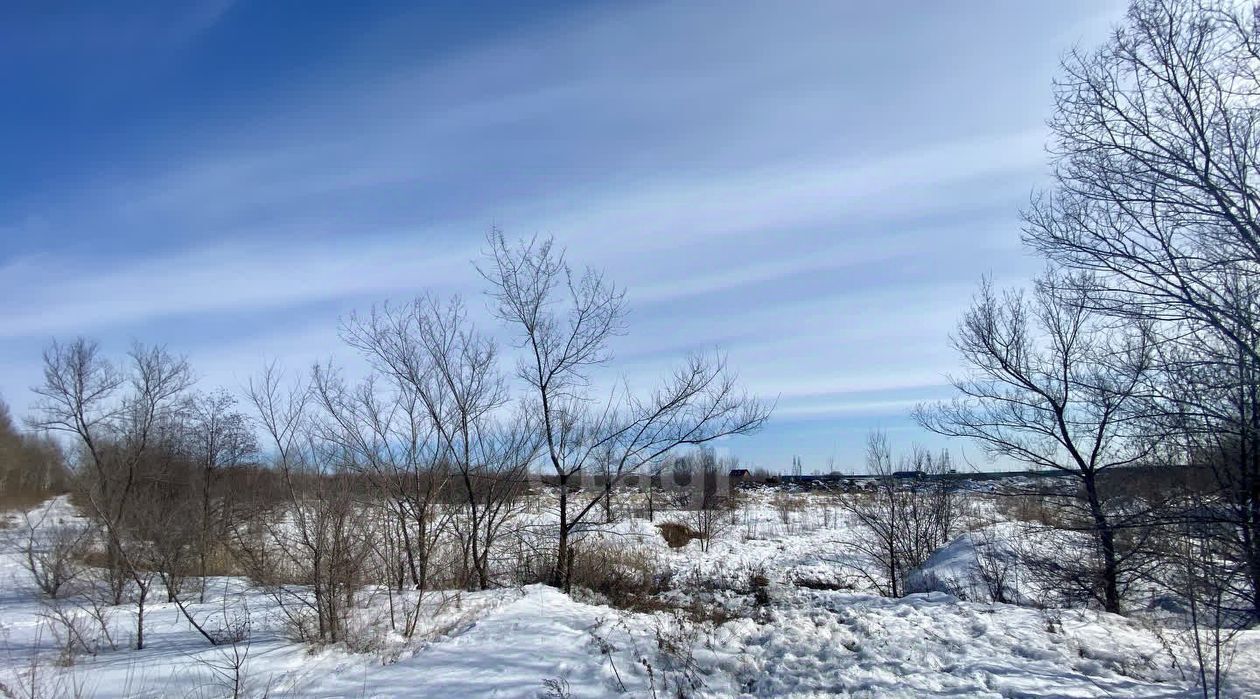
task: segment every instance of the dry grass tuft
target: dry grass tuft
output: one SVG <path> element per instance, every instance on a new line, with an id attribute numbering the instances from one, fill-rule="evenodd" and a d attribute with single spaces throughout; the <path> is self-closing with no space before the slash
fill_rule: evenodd
<path id="1" fill-rule="evenodd" d="M 687 525 L 675 522 L 667 522 L 658 525 L 658 528 L 670 548 L 683 548 L 692 541 L 702 538 L 701 534 Z"/>
<path id="2" fill-rule="evenodd" d="M 661 610 L 666 607 L 656 596 L 668 589 L 671 577 L 668 570 L 652 551 L 646 548 L 596 545 L 575 550 L 570 576 L 571 585 L 576 588 L 584 588 L 604 598 L 610 606 L 622 609 L 645 612 Z"/>

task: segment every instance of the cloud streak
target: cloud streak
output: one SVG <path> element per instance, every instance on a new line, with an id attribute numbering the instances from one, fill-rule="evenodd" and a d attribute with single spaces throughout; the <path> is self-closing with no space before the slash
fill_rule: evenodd
<path id="1" fill-rule="evenodd" d="M 1018 209 L 1041 179 L 1048 79 L 1064 35 L 1096 30 L 1108 19 L 1089 1 L 1049 8 L 892 8 L 819 2 L 773 7 L 757 3 L 689 6 L 649 3 L 550 16 L 484 39 L 475 35 L 422 59 L 407 38 L 428 17 L 403 10 L 360 36 L 331 36 L 325 65 L 300 66 L 293 83 L 270 86 L 289 100 L 242 96 L 214 105 L 233 119 L 184 119 L 106 150 L 83 181 L 0 198 L 0 294 L 11 300 L 0 312 L 0 388 L 21 412 L 39 347 L 48 337 L 85 333 L 120 342 L 130 335 L 175 337 L 212 380 L 234 380 L 270 354 L 299 365 L 337 352 L 336 319 L 350 309 L 431 290 L 475 297 L 481 289 L 473 265 L 490 224 L 520 235 L 555 235 L 577 265 L 592 264 L 628 288 L 633 335 L 618 340 L 618 374 L 643 384 L 684 351 L 723 348 L 753 391 L 780 398 L 779 427 L 750 442 L 750 452 L 767 461 L 836 448 L 822 427 L 829 418 L 845 431 L 862 424 L 904 427 L 906 407 L 940 391 L 941 375 L 954 364 L 945 339 L 980 274 L 1017 282 L 1037 264 L 1018 250 Z M 220 3 L 186 8 L 168 22 L 190 53 L 231 29 L 236 9 Z M 184 73 L 165 41 L 148 50 L 182 81 L 216 76 Z"/>

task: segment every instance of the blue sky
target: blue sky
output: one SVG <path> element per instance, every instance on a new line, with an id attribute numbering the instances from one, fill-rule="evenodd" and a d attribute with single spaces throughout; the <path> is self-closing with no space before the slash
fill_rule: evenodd
<path id="1" fill-rule="evenodd" d="M 296 367 L 330 357 L 355 366 L 335 335 L 339 316 L 387 299 L 404 300 L 424 290 L 463 294 L 480 310 L 482 290 L 472 265 L 492 224 L 511 235 L 554 234 L 576 263 L 596 265 L 628 289 L 631 333 L 616 341 L 617 361 L 608 372 L 643 387 L 684 352 L 721 347 L 752 390 L 779 401 L 772 423 L 758 436 L 722 445 L 748 463 L 780 469 L 800 454 L 806 470 L 856 467 L 867 430 L 884 428 L 898 444 L 942 442 L 916 428 L 906 414 L 915 403 L 948 395 L 943 376 L 958 367 L 947 337 L 981 275 L 1018 285 L 1041 266 L 1019 248 L 1019 210 L 1046 177 L 1045 128 L 1056 61 L 1071 46 L 1096 44 L 1124 10 L 1119 1 L 922 2 L 330 3 L 218 2 L 16 3 L 0 8 L 0 346 L 0 394 L 22 415 L 38 377 L 40 348 L 51 339 L 86 335 L 121 353 L 133 337 L 187 354 L 207 386 L 238 387 L 270 357 Z M 978 465 L 984 462 L 973 446 L 951 445 Z"/>

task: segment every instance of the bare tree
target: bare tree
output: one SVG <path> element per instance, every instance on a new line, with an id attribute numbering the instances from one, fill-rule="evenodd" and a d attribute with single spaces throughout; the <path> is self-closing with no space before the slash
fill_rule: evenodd
<path id="1" fill-rule="evenodd" d="M 63 522 L 50 518 L 51 508 L 45 508 L 33 516 L 31 512 L 23 512 L 24 535 L 19 547 L 23 562 L 39 590 L 53 600 L 61 596 L 69 586 L 83 574 L 83 560 L 89 549 L 93 532 L 91 528 L 77 522 Z"/>
<path id="2" fill-rule="evenodd" d="M 1214 549 L 1223 557 L 1239 564 L 1243 573 L 1231 578 L 1238 587 L 1233 595 L 1248 600 L 1253 618 L 1260 618 L 1260 365 L 1249 354 L 1206 334 L 1194 333 L 1197 342 L 1192 344 L 1183 338 L 1158 346 L 1161 380 L 1153 387 L 1150 432 L 1169 436 L 1166 460 L 1185 473 L 1185 488 L 1169 497 L 1165 510 L 1165 526 L 1191 519 L 1215 534 Z"/>
<path id="3" fill-rule="evenodd" d="M 224 469 L 240 466 L 258 450 L 252 427 L 244 414 L 235 409 L 236 399 L 226 392 L 221 390 L 213 393 L 195 395 L 189 399 L 185 429 L 186 448 L 198 471 L 196 486 L 200 493 L 198 560 L 198 574 L 201 579 L 200 600 L 205 601 L 208 558 L 216 544 L 226 541 L 231 504 L 229 491 L 221 493 L 216 502 L 215 493 Z"/>
<path id="4" fill-rule="evenodd" d="M 607 494 L 603 489 L 592 497 L 578 497 L 574 481 L 598 468 L 605 477 L 605 488 L 613 488 L 621 479 L 680 446 L 703 444 L 725 436 L 753 432 L 767 419 L 770 407 L 740 391 L 723 358 L 694 355 L 652 394 L 641 398 L 626 388 L 603 403 L 596 401 L 590 373 L 612 359 L 608 341 L 625 330 L 623 292 L 591 268 L 575 275 L 551 240 L 531 240 L 511 245 L 498 230 L 490 232 L 486 265 L 479 270 L 491 285 L 491 294 L 498 317 L 515 329 L 522 351 L 516 374 L 528 389 L 530 409 L 537 415 L 545 462 L 554 475 L 558 496 L 559 522 L 552 583 L 566 588 L 572 536 Z M 600 466 L 600 455 L 611 453 Z"/>
<path id="5" fill-rule="evenodd" d="M 132 538 L 138 486 L 144 481 L 144 471 L 179 417 L 182 396 L 192 383 L 191 372 L 185 360 L 157 347 L 133 346 L 125 374 L 101 355 L 96 344 L 80 338 L 68 344 L 53 343 L 44 353 L 44 383 L 34 389 L 40 397 L 32 424 L 38 428 L 69 433 L 76 439 L 88 480 L 86 495 L 92 517 L 101 525 L 105 536 L 110 589 L 113 604 L 122 604 L 128 585 L 135 584 L 141 613 L 137 617 L 136 648 L 143 647 L 143 605 L 152 576 L 135 565 L 134 553 L 126 548 Z"/>
<path id="6" fill-rule="evenodd" d="M 445 303 L 432 296 L 423 296 L 404 306 L 376 308 L 367 318 L 352 317 L 342 330 L 347 341 L 365 354 L 382 376 L 413 404 L 415 420 L 424 425 L 425 437 L 419 444 L 433 460 L 449 470 L 462 505 L 456 521 L 471 586 L 485 589 L 491 585 L 493 551 L 503 529 L 516 513 L 530 462 L 536 451 L 537 438 L 527 413 L 519 412 L 509 420 L 501 419 L 509 397 L 499 368 L 495 343 L 473 326 L 461 301 L 457 297 Z"/>
<path id="7" fill-rule="evenodd" d="M 1164 421 L 1151 429 L 1193 443 L 1185 454 L 1215 451 L 1211 464 L 1235 528 L 1233 552 L 1248 563 L 1247 583 L 1256 613 L 1260 614 L 1260 407 L 1255 397 L 1256 367 L 1260 361 L 1260 198 L 1255 182 L 1260 158 L 1260 43 L 1254 7 L 1222 0 L 1136 0 L 1125 23 L 1096 51 L 1074 51 L 1065 59 L 1055 92 L 1054 140 L 1055 184 L 1026 213 L 1025 241 L 1060 266 L 1087 274 L 1076 277 L 1078 301 L 1109 316 L 1151 324 L 1160 345 L 1160 368 L 1166 377 L 1156 391 Z"/>
<path id="8" fill-rule="evenodd" d="M 271 443 L 273 466 L 282 476 L 287 499 L 277 519 L 264 518 L 258 525 L 265 534 L 261 541 L 237 537 L 238 547 L 254 577 L 266 585 L 300 639 L 332 644 L 344 638 L 346 618 L 361 581 L 373 534 L 372 521 L 357 501 L 350 463 L 354 457 L 339 444 L 321 439 L 328 431 L 313 421 L 311 386 L 303 381 L 286 382 L 276 366 L 270 364 L 259 378 L 251 380 L 247 395 L 257 414 L 257 419 Z M 320 369 L 314 369 L 314 382 L 319 382 Z M 306 589 L 293 587 L 289 582 L 300 582 Z"/>
<path id="9" fill-rule="evenodd" d="M 42 398 L 35 408 L 36 414 L 30 422 L 35 428 L 70 433 L 75 437 L 101 493 L 101 500 L 109 501 L 116 477 L 107 441 L 113 437 L 122 414 L 122 404 L 117 395 L 124 385 L 125 377 L 101 354 L 96 343 L 80 338 L 67 345 L 54 342 L 44 353 L 44 384 L 33 389 Z M 121 556 L 112 537 L 109 546 L 111 579 L 115 604 L 122 603 L 125 576 L 121 570 Z M 108 517 L 112 509 L 97 513 L 98 517 Z"/>
<path id="10" fill-rule="evenodd" d="M 337 374 L 324 371 L 315 373 L 314 394 L 325 414 L 322 438 L 337 445 L 348 455 L 347 464 L 357 473 L 365 475 L 378 492 L 382 493 L 391 524 L 386 530 L 399 541 L 394 550 L 400 557 L 394 584 L 400 591 L 408 580 L 413 588 L 422 592 L 430 587 L 431 561 L 443 533 L 447 530 L 452 514 L 446 503 L 451 468 L 437 443 L 437 435 L 414 383 L 409 379 L 411 368 L 398 363 L 393 370 L 376 373 L 357 386 L 349 388 Z M 388 360 L 406 363 L 412 358 L 396 352 L 382 327 L 374 327 L 371 334 L 356 338 L 353 342 L 372 342 L 382 358 L 373 357 L 373 362 Z"/>
<path id="11" fill-rule="evenodd" d="M 701 448 L 686 459 L 690 480 L 689 487 L 686 491 L 686 520 L 699 536 L 702 551 L 707 552 L 713 541 L 732 525 L 731 512 L 735 506 L 735 498 L 728 476 L 731 463 L 719 459 L 712 449 Z"/>
<path id="12" fill-rule="evenodd" d="M 858 571 L 883 594 L 895 598 L 907 593 L 906 581 L 910 572 L 923 565 L 931 554 L 948 542 L 953 533 L 954 521 L 952 486 L 940 477 L 948 473 L 950 461 L 947 452 L 936 455 L 917 447 L 896 466 L 886 435 L 881 432 L 873 432 L 868 437 L 866 453 L 867 471 L 874 476 L 874 488 L 867 492 L 847 496 L 840 502 L 857 524 L 861 535 L 852 545 L 875 565 L 873 571 L 863 568 Z"/>
<path id="13" fill-rule="evenodd" d="M 1051 123 L 1055 138 L 1055 188 L 1038 200 L 1027 214 L 1026 241 L 1058 264 L 1089 272 L 1086 299 L 1096 308 L 1112 314 L 1206 327 L 1260 359 L 1260 350 L 1246 333 L 1254 330 L 1251 304 L 1236 303 L 1240 285 L 1254 288 L 1260 269 L 1260 202 L 1254 184 L 1258 159 L 1260 49 L 1251 12 L 1234 3 L 1172 0 L 1136 0 L 1126 22 L 1101 48 L 1091 52 L 1073 51 L 1064 62 L 1056 88 L 1056 113 Z"/>
<path id="14" fill-rule="evenodd" d="M 1155 451 L 1156 441 L 1136 433 L 1141 414 L 1135 411 L 1152 370 L 1149 333 L 1109 322 L 1059 294 L 1060 280 L 1049 276 L 1039 283 L 1031 299 L 1016 291 L 999 295 L 984 281 L 972 307 L 963 317 L 953 343 L 969 369 L 965 375 L 950 380 L 960 395 L 951 402 L 919 407 L 915 416 L 925 428 L 944 435 L 977 440 L 992 457 L 1014 460 L 1038 469 L 1051 469 L 1071 475 L 1080 486 L 1079 497 L 1069 500 L 1084 505 L 1087 529 L 1094 538 L 1100 558 L 1097 597 L 1107 611 L 1119 612 L 1127 567 L 1127 553 L 1117 550 L 1117 523 L 1100 489 L 1099 474 L 1107 469 L 1139 463 Z"/>

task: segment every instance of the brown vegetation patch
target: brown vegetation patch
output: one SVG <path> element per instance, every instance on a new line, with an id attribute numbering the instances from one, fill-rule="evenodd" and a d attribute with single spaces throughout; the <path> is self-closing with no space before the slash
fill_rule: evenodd
<path id="1" fill-rule="evenodd" d="M 1000 495 L 996 500 L 997 509 L 1006 519 L 1052 527 L 1070 529 L 1078 524 L 1071 521 L 1061 506 L 1057 506 L 1049 496 L 1037 494 Z"/>
<path id="2" fill-rule="evenodd" d="M 799 587 L 815 590 L 824 591 L 851 591 L 855 588 L 851 582 L 808 577 L 796 578 L 794 582 Z"/>
<path id="3" fill-rule="evenodd" d="M 584 588 L 603 596 L 610 606 L 635 611 L 656 611 L 667 607 L 655 596 L 669 588 L 670 573 L 650 550 L 641 548 L 596 545 L 575 550 L 570 576 L 571 585 L 576 588 Z"/>
<path id="4" fill-rule="evenodd" d="M 670 548 L 682 548 L 694 540 L 702 538 L 701 534 L 687 525 L 675 522 L 668 522 L 657 525 L 664 539 Z"/>

